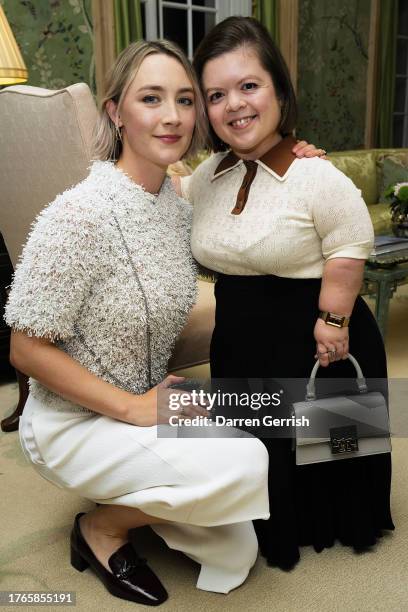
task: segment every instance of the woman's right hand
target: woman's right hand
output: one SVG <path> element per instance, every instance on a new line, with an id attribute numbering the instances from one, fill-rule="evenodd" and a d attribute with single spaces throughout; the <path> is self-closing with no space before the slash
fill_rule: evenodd
<path id="1" fill-rule="evenodd" d="M 170 409 L 170 397 L 175 402 L 177 397 L 181 395 L 186 399 L 188 392 L 172 387 L 178 383 L 182 383 L 186 378 L 172 375 L 169 375 L 160 383 L 145 393 L 137 397 L 137 401 L 138 406 L 132 410 L 130 417 L 133 424 L 146 427 L 153 426 L 159 424 L 169 424 L 169 418 L 176 415 L 181 422 L 185 417 L 192 418 L 196 416 L 204 416 L 209 417 L 209 411 L 205 408 L 191 403 L 186 406 L 179 404 L 177 409 Z"/>

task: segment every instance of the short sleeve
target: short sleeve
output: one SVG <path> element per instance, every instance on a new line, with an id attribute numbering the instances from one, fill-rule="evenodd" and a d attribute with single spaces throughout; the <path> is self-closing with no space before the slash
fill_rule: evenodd
<path id="1" fill-rule="evenodd" d="M 74 326 L 83 303 L 90 290 L 97 269 L 98 235 L 94 221 L 87 218 L 79 207 L 64 201 L 59 203 L 58 198 L 41 213 L 34 224 L 16 268 L 4 316 L 6 323 L 15 330 L 23 331 L 29 335 L 65 340 L 74 335 Z"/>
<path id="2" fill-rule="evenodd" d="M 325 259 L 342 258 L 367 259 L 372 250 L 374 242 L 374 232 L 370 216 L 366 205 L 361 195 L 361 191 L 356 188 L 353 182 L 329 162 L 321 160 L 323 173 L 320 178 L 319 185 L 313 204 L 313 218 L 316 230 L 322 241 L 322 254 Z"/>

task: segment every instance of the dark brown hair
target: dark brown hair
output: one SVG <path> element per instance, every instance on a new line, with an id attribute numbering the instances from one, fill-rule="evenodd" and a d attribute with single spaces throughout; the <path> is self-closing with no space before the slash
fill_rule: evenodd
<path id="1" fill-rule="evenodd" d="M 281 102 L 281 121 L 279 127 L 280 133 L 284 136 L 291 134 L 295 127 L 297 118 L 297 109 L 296 98 L 286 63 L 279 49 L 264 26 L 254 18 L 248 17 L 232 16 L 219 23 L 207 34 L 198 47 L 194 56 L 193 64 L 203 92 L 202 75 L 207 62 L 243 46 L 247 46 L 255 50 L 262 66 L 271 76 L 277 96 Z M 230 147 L 219 139 L 211 125 L 209 135 L 210 139 L 209 146 L 214 152 L 225 151 Z"/>

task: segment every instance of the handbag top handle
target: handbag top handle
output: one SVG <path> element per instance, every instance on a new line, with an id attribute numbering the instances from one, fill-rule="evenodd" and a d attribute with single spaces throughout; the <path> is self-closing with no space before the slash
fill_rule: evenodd
<path id="1" fill-rule="evenodd" d="M 356 380 L 358 389 L 361 394 L 367 392 L 367 385 L 360 366 L 356 359 L 349 353 L 347 358 L 351 361 L 355 368 L 357 376 Z M 316 400 L 315 380 L 316 374 L 320 364 L 318 359 L 312 370 L 310 378 L 306 388 L 306 401 Z"/>

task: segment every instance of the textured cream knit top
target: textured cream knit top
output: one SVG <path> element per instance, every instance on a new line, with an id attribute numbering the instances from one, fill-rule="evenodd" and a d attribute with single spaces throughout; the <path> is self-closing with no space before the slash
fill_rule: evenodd
<path id="1" fill-rule="evenodd" d="M 256 174 L 249 189 L 248 198 L 242 212 L 237 214 L 235 204 L 247 170 L 242 160 L 232 154 L 217 153 L 199 165 L 191 176 L 182 179 L 182 193 L 193 205 L 192 253 L 199 263 L 212 270 L 230 275 L 263 275 L 268 274 L 292 278 L 321 278 L 326 260 L 339 257 L 361 259 L 367 258 L 373 246 L 373 228 L 366 204 L 352 181 L 327 161 L 316 157 L 297 159 L 291 152 L 294 141 L 290 136 L 284 139 L 257 162 Z"/>
<path id="2" fill-rule="evenodd" d="M 190 249 L 191 206 L 176 195 L 169 178 L 165 179 L 158 197 L 145 191 L 110 162 L 94 162 L 89 177 L 74 187 L 66 191 L 41 212 L 34 225 L 16 269 L 6 309 L 5 320 L 13 328 L 40 337 L 50 338 L 63 350 L 92 372 L 106 381 L 136 394 L 145 392 L 149 387 L 147 363 L 146 314 L 143 294 L 132 270 L 134 264 L 147 301 L 152 335 L 151 346 L 152 384 L 156 384 L 166 376 L 168 360 L 177 337 L 185 323 L 196 296 L 196 269 Z M 56 408 L 71 411 L 88 411 L 55 394 L 31 378 L 30 389 L 34 397 Z M 120 231 L 124 237 L 129 253 L 123 243 Z"/>

